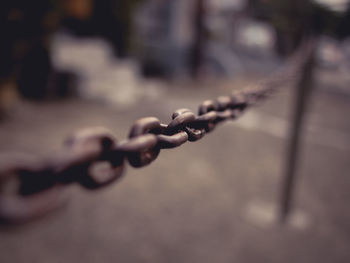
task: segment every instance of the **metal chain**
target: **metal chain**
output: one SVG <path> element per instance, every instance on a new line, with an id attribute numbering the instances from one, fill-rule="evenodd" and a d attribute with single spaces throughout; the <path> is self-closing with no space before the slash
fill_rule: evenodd
<path id="1" fill-rule="evenodd" d="M 57 208 L 60 204 L 58 197 L 67 184 L 77 183 L 85 188 L 93 190 L 107 186 L 122 177 L 126 159 L 131 166 L 138 168 L 148 165 L 156 160 L 161 150 L 179 147 L 188 141 L 193 142 L 200 140 L 204 136 L 215 129 L 217 125 L 227 120 L 237 119 L 248 108 L 267 98 L 276 90 L 297 79 L 301 65 L 307 60 L 305 54 L 308 49 L 304 47 L 287 65 L 285 69 L 275 76 L 263 82 L 256 88 L 243 91 L 236 91 L 227 96 L 221 96 L 214 100 L 206 100 L 199 105 L 198 115 L 185 108 L 176 110 L 172 116 L 172 120 L 167 124 L 162 124 L 156 117 L 147 117 L 136 121 L 131 128 L 128 139 L 118 142 L 114 137 L 111 132 L 103 128 L 92 128 L 80 131 L 66 140 L 64 144 L 64 150 L 58 154 L 45 161 L 36 160 L 31 156 L 18 155 L 9 157 L 0 167 L 0 223 L 18 223 L 28 221 Z"/>

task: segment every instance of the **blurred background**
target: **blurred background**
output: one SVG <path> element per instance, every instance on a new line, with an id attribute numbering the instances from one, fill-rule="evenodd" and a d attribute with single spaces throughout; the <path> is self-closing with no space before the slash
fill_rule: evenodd
<path id="1" fill-rule="evenodd" d="M 209 99 L 251 86 L 280 68 L 307 36 L 317 36 L 315 63 L 312 68 L 314 79 L 312 98 L 307 101 L 306 120 L 302 139 L 292 213 L 287 224 L 278 224 L 276 218 L 285 166 L 288 138 L 296 95 L 295 86 L 285 82 L 286 88 L 260 106 L 251 110 L 236 122 L 225 124 L 196 144 L 189 143 L 173 151 L 163 151 L 156 162 L 141 170 L 129 169 L 121 182 L 101 191 L 87 192 L 74 185 L 69 193 L 71 201 L 66 208 L 40 221 L 12 229 L 4 229 L 0 234 L 0 262 L 309 262 L 350 262 L 350 124 L 350 2 L 346 0 L 98 0 L 2 0 L 1 4 L 0 81 L 0 136 L 1 154 L 21 151 L 44 157 L 58 150 L 66 136 L 84 127 L 102 126 L 112 130 L 118 139 L 125 139 L 134 120 L 147 116 L 156 116 L 164 123 L 169 123 L 172 112 L 178 108 L 186 107 L 196 112 L 197 105 L 205 99 Z"/>

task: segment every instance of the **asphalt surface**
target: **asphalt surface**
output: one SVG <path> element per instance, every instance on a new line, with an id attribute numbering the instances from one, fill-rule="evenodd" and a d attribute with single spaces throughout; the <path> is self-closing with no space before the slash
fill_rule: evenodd
<path id="1" fill-rule="evenodd" d="M 0 262 L 48 262 L 52 263 L 65 262 L 203 262 L 270 262 L 320 262 L 345 263 L 350 262 L 350 117 L 350 96 L 317 89 L 309 106 L 305 131 L 302 142 L 293 211 L 286 226 L 276 223 L 281 182 L 284 167 L 288 125 L 291 116 L 292 92 L 288 88 L 260 106 L 250 110 L 238 121 L 222 125 L 197 143 L 188 143 L 177 149 L 162 151 L 159 158 L 150 166 L 140 169 L 129 168 L 121 181 L 100 191 L 90 192 L 73 185 L 69 190 L 69 204 L 58 212 L 52 214 L 41 220 L 16 228 L 2 228 L 0 234 Z M 169 87 L 156 99 L 140 100 L 133 107 L 122 109 L 92 101 L 70 100 L 40 103 L 23 102 L 0 126 L 0 138 L 1 152 L 16 151 L 32 152 L 44 158 L 59 149 L 64 138 L 72 132 L 84 127 L 101 126 L 111 129 L 118 139 L 127 137 L 129 128 L 136 119 L 146 116 L 156 116 L 164 123 L 168 122 L 173 111 L 181 106 L 195 110 L 201 100 L 229 93 L 231 89 L 248 83 L 238 81 L 234 83 L 220 83 L 196 86 Z"/>

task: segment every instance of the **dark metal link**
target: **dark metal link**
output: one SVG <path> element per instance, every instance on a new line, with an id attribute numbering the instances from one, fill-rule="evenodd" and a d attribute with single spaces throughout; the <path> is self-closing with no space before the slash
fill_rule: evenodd
<path id="1" fill-rule="evenodd" d="M 246 94 L 243 92 L 238 92 L 236 91 L 232 93 L 231 98 L 231 109 L 238 109 L 242 111 L 247 107 L 247 101 Z"/>
<path id="2" fill-rule="evenodd" d="M 159 133 L 162 128 L 159 119 L 152 117 L 146 117 L 148 118 L 143 118 L 135 122 L 135 124 L 133 125 L 129 134 L 130 141 L 129 142 L 129 149 L 131 149 L 133 145 L 137 151 L 130 151 L 127 155 L 130 165 L 136 168 L 142 167 L 149 164 L 155 160 L 159 154 L 160 148 L 156 146 L 158 140 L 156 136 L 152 134 L 149 136 L 143 135 L 147 133 Z"/>
<path id="3" fill-rule="evenodd" d="M 286 82 L 295 78 L 300 69 L 300 65 L 307 60 L 308 53 L 299 52 L 298 59 L 293 59 L 287 70 L 281 71 L 281 75 L 261 83 L 256 89 L 245 91 L 235 91 L 229 96 L 221 96 L 214 100 L 207 100 L 200 104 L 197 116 L 188 109 L 178 109 L 172 116 L 172 120 L 168 125 L 160 123 L 159 119 L 152 117 L 144 118 L 135 122 L 131 129 L 127 140 L 118 143 L 108 130 L 101 128 L 86 129 L 77 133 L 66 141 L 66 148 L 58 154 L 45 162 L 41 162 L 29 156 L 11 157 L 7 161 L 0 158 L 0 223 L 21 223 L 35 218 L 57 208 L 62 203 L 60 198 L 66 185 L 73 183 L 78 183 L 88 189 L 96 189 L 108 185 L 121 177 L 124 170 L 124 159 L 127 158 L 132 167 L 141 167 L 149 164 L 155 160 L 159 154 L 161 149 L 166 149 L 178 147 L 188 141 L 194 142 L 199 140 L 207 133 L 211 131 L 220 123 L 226 120 L 238 118 L 246 108 L 254 105 L 267 97 L 278 88 L 282 87 Z"/>
<path id="4" fill-rule="evenodd" d="M 196 117 L 190 110 L 186 109 L 180 109 L 176 111 L 175 111 L 172 116 L 173 120 L 167 127 L 164 132 L 164 134 L 170 134 L 174 132 L 175 131 L 183 131 L 185 132 L 187 136 L 187 140 L 192 141 L 190 142 L 196 141 L 202 138 L 205 134 L 205 129 L 201 127 L 197 128 L 194 127 L 194 122 L 196 121 Z M 185 136 L 183 134 L 182 139 L 184 140 Z"/>
<path id="5" fill-rule="evenodd" d="M 0 195 L 0 224 L 16 224 L 25 223 L 41 217 L 51 212 L 56 210 L 64 205 L 66 200 L 63 195 L 63 187 L 55 185 L 51 188 L 32 195 L 26 196 L 19 195 L 14 193 L 13 195 Z"/>
<path id="6" fill-rule="evenodd" d="M 229 119 L 232 118 L 232 110 L 230 109 L 226 109 L 228 110 L 222 111 L 217 112 L 217 117 L 215 121 L 216 124 Z"/>
<path id="7" fill-rule="evenodd" d="M 214 122 L 216 120 L 217 116 L 217 112 L 215 111 L 210 111 L 208 112 L 203 114 L 197 117 L 193 122 L 193 124 L 197 124 L 196 123 L 200 124 Z"/>
<path id="8" fill-rule="evenodd" d="M 147 118 L 143 118 L 136 121 L 132 127 L 129 134 L 129 138 L 133 138 L 141 135 L 147 133 L 159 133 L 161 129 L 160 119 L 153 117 L 145 117 Z"/>
<path id="9" fill-rule="evenodd" d="M 254 105 L 265 98 L 271 93 L 270 90 L 266 90 L 250 89 L 252 90 L 248 90 L 244 91 L 244 96 L 248 107 L 249 106 Z"/>
<path id="10" fill-rule="evenodd" d="M 121 142 L 115 147 L 114 151 L 123 153 L 126 155 L 130 153 L 133 153 L 144 152 L 155 147 L 157 144 L 157 136 L 153 134 L 145 134 L 140 136 L 126 140 Z"/>
<path id="11" fill-rule="evenodd" d="M 80 131 L 69 138 L 66 143 L 68 150 L 62 153 L 62 154 L 66 160 L 68 156 L 68 161 L 61 161 L 61 164 L 56 168 L 57 180 L 62 183 L 77 182 L 88 189 L 97 189 L 108 185 L 121 177 L 124 169 L 124 163 L 123 156 L 115 152 L 112 154 L 111 152 L 116 145 L 116 141 L 111 133 L 107 130 L 103 128 L 94 128 Z"/>
<path id="12" fill-rule="evenodd" d="M 199 115 L 202 115 L 211 111 L 215 111 L 217 110 L 217 106 L 215 102 L 216 101 L 210 100 L 206 100 L 201 104 L 200 104 L 198 112 Z"/>
<path id="13" fill-rule="evenodd" d="M 187 134 L 188 134 L 188 139 L 190 142 L 194 142 L 200 140 L 206 133 L 206 132 L 205 128 L 196 128 L 198 129 L 191 127 L 187 127 L 184 129 Z"/>
<path id="14" fill-rule="evenodd" d="M 34 219 L 48 213 L 62 205 L 62 192 L 63 188 L 54 183 L 53 175 L 46 164 L 38 162 L 40 161 L 31 155 L 15 154 L 17 155 L 9 155 L 6 159 L 6 164 L 1 168 L 0 173 L 0 223 L 6 224 L 15 223 L 23 223 Z"/>
<path id="15" fill-rule="evenodd" d="M 183 129 L 190 123 L 194 121 L 196 117 L 194 113 L 193 114 L 190 110 L 183 108 L 177 110 L 173 113 L 172 118 L 173 119 L 169 124 L 165 130 L 165 134 L 170 135 L 175 133 Z"/>
<path id="16" fill-rule="evenodd" d="M 162 135 L 164 134 L 157 135 L 158 143 L 158 147 L 159 145 L 160 149 L 164 149 L 175 148 L 180 146 L 188 140 L 188 136 L 186 132 L 182 131 L 172 135 Z"/>
<path id="17" fill-rule="evenodd" d="M 229 96 L 221 96 L 216 99 L 217 110 L 219 111 L 223 111 L 229 108 L 232 104 L 232 98 Z"/>

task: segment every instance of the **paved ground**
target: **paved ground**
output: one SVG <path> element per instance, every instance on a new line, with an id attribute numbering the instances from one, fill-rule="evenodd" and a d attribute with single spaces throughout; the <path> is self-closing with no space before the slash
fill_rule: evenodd
<path id="1" fill-rule="evenodd" d="M 238 122 L 225 124 L 197 143 L 188 143 L 175 150 L 164 150 L 156 162 L 144 169 L 128 169 L 127 174 L 121 181 L 104 190 L 92 193 L 77 187 L 72 188 L 71 201 L 65 209 L 42 220 L 16 229 L 3 229 L 0 234 L 0 262 L 51 262 L 183 262 L 270 262 L 333 262 L 350 262 L 350 161 L 350 97 L 319 89 L 315 93 L 308 117 L 308 123 L 303 143 L 294 212 L 288 225 L 281 226 L 274 221 L 276 212 L 286 144 L 286 135 L 292 96 L 290 91 L 282 92 L 267 103 L 250 111 Z M 57 149 L 66 135 L 82 127 L 98 125 L 112 129 L 118 138 L 125 138 L 131 123 L 139 117 L 156 116 L 166 123 L 173 110 L 179 107 L 188 107 L 193 110 L 201 100 L 230 92 L 234 83 L 220 85 L 215 89 L 206 86 L 187 88 L 170 87 L 158 100 L 143 100 L 135 107 L 122 110 L 97 103 L 72 100 L 40 104 L 25 103 L 6 121 L 0 125 L 0 145 L 3 152 L 17 150 L 33 152 L 43 156 Z"/>

